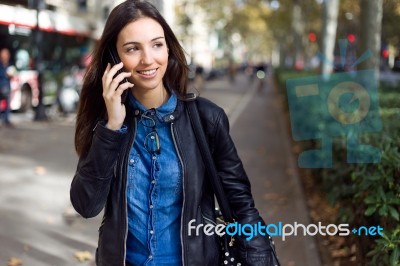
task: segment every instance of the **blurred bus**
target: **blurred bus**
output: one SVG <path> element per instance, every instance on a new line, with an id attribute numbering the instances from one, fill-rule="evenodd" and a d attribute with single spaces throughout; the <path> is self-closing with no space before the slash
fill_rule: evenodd
<path id="1" fill-rule="evenodd" d="M 43 76 L 43 104 L 50 105 L 56 102 L 57 91 L 61 85 L 64 76 L 68 73 L 70 68 L 77 65 L 83 67 L 83 61 L 87 54 L 88 48 L 92 40 L 90 37 L 90 26 L 85 20 L 79 17 L 73 17 L 67 14 L 59 13 L 49 10 L 41 10 L 38 16 L 36 10 L 23 7 L 0 4 L 0 45 L 8 47 L 11 52 L 11 62 L 16 70 L 11 80 L 11 100 L 10 105 L 12 110 L 17 110 L 23 112 L 38 105 L 39 101 L 38 74 L 38 67 L 41 67 Z M 39 42 L 39 47 L 35 45 L 37 41 L 35 32 L 37 17 L 39 18 L 39 24 L 41 35 Z M 43 57 L 40 66 L 34 62 L 39 48 Z"/>

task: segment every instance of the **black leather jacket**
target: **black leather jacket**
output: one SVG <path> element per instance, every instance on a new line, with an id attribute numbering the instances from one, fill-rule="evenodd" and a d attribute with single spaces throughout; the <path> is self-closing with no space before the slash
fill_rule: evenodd
<path id="1" fill-rule="evenodd" d="M 99 239 L 96 260 L 97 266 L 121 266 L 125 264 L 127 225 L 126 181 L 129 151 L 135 136 L 135 128 L 137 120 L 135 110 L 128 109 L 128 113 L 126 122 L 128 126 L 128 133 L 120 133 L 107 129 L 100 121 L 95 128 L 91 147 L 87 155 L 80 157 L 76 173 L 71 185 L 70 195 L 71 201 L 76 211 L 86 218 L 94 217 L 100 213 L 105 206 L 104 215 L 99 231 Z M 214 197 L 211 185 L 207 178 L 204 165 L 202 160 L 185 106 L 184 101 L 178 100 L 176 111 L 165 119 L 170 122 L 172 134 L 183 170 L 183 188 L 184 196 L 181 220 L 181 240 L 183 265 L 188 266 L 218 265 L 219 257 L 219 244 L 217 235 L 209 236 L 202 234 L 196 237 L 193 231 L 190 237 L 188 234 L 188 224 L 192 219 L 196 219 L 195 225 L 202 223 L 206 224 L 208 220 L 215 220 L 214 203 Z M 222 109 L 206 99 L 198 97 L 197 103 L 202 122 L 219 175 L 221 177 L 224 189 L 238 222 L 254 224 L 259 221 L 263 222 L 254 206 L 254 201 L 251 194 L 249 181 L 229 134 L 229 126 L 227 117 Z M 243 259 L 247 265 L 270 265 L 272 258 L 271 248 L 268 237 L 256 237 L 249 241 L 239 239 Z"/>

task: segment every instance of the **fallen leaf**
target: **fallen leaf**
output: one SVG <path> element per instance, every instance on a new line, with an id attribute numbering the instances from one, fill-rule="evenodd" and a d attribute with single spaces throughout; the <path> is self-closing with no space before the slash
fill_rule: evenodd
<path id="1" fill-rule="evenodd" d="M 349 251 L 347 249 L 343 248 L 343 249 L 336 250 L 332 250 L 331 252 L 331 256 L 334 258 L 346 257 L 349 256 Z"/>
<path id="2" fill-rule="evenodd" d="M 47 219 L 46 218 L 48 224 L 54 224 L 55 222 L 55 218 L 51 216 L 48 216 Z"/>
<path id="3" fill-rule="evenodd" d="M 78 252 L 74 252 L 76 253 L 74 254 L 76 258 L 77 258 L 79 262 L 82 262 L 92 260 L 92 254 L 88 251 L 76 251 Z"/>
<path id="4" fill-rule="evenodd" d="M 35 169 L 35 173 L 36 175 L 40 175 L 40 176 L 45 174 L 46 172 L 46 168 L 42 166 L 36 166 Z"/>
<path id="5" fill-rule="evenodd" d="M 292 261 L 292 260 L 288 262 L 287 266 L 295 266 L 296 265 L 294 261 Z"/>
<path id="6" fill-rule="evenodd" d="M 14 257 L 11 257 L 8 261 L 7 266 L 18 266 L 22 265 L 22 260 L 18 258 Z"/>

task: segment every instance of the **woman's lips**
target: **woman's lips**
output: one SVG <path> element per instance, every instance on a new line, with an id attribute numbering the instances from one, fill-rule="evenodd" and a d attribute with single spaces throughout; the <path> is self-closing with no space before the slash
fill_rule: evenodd
<path id="1" fill-rule="evenodd" d="M 143 70 L 141 71 L 137 70 L 136 73 L 137 73 L 141 76 L 148 78 L 154 77 L 156 75 L 157 71 L 157 69 L 153 69 L 149 70 Z"/>

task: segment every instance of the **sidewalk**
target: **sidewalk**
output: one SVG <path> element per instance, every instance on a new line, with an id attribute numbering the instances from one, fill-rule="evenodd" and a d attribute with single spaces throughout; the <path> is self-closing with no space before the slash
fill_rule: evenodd
<path id="1" fill-rule="evenodd" d="M 86 266 L 94 262 L 78 262 L 74 256 L 75 251 L 89 251 L 94 255 L 98 234 L 97 229 L 102 217 L 87 220 L 79 218 L 68 224 L 63 217 L 63 212 L 69 205 L 69 187 L 76 165 L 76 156 L 73 149 L 73 134 L 74 130 L 73 117 L 53 122 L 45 123 L 31 122 L 30 116 L 15 117 L 16 129 L 0 129 L 0 214 L 2 218 L 0 225 L 0 266 L 13 256 L 23 259 L 23 265 L 41 266 L 47 265 L 68 266 L 77 265 Z M 267 85 L 262 92 L 255 91 L 255 84 L 250 85 L 245 77 L 239 75 L 235 84 L 230 84 L 227 79 L 220 79 L 207 82 L 201 95 L 212 100 L 225 109 L 230 121 L 231 133 L 250 179 L 256 206 L 267 223 L 297 223 L 309 224 L 308 213 L 293 157 L 290 150 L 290 138 L 285 123 L 279 97 L 273 87 Z M 314 237 L 292 236 L 283 241 L 277 235 L 274 239 L 282 266 L 321 266 Z"/>
<path id="2" fill-rule="evenodd" d="M 231 133 L 252 185 L 252 190 L 256 206 L 266 222 L 275 224 L 279 222 L 293 224 L 297 222 L 308 226 L 310 222 L 303 192 L 297 172 L 297 168 L 290 147 L 290 137 L 287 131 L 285 118 L 280 103 L 280 96 L 269 80 L 261 93 L 255 90 L 256 84 L 250 85 L 244 76 L 238 76 L 235 84 L 230 84 L 227 79 L 206 83 L 206 88 L 202 94 L 203 97 L 211 98 L 218 104 L 222 104 L 229 117 L 231 126 Z M 321 264 L 316 244 L 315 238 L 302 236 L 290 236 L 284 242 L 277 235 L 274 239 L 276 247 L 282 266 L 320 266 Z M 236 101 L 228 104 L 227 101 Z M 238 97 L 234 97 L 237 92 Z"/>

